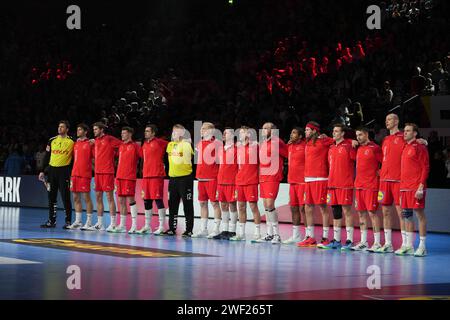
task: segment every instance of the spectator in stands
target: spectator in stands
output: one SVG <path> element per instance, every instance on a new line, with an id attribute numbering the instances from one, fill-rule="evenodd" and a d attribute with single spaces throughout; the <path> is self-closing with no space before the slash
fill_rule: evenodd
<path id="1" fill-rule="evenodd" d="M 413 72 L 413 76 L 411 80 L 411 94 L 414 95 L 421 95 L 426 85 L 426 81 L 425 77 L 421 75 L 421 68 L 417 66 L 416 65 Z"/>
<path id="2" fill-rule="evenodd" d="M 22 174 L 24 169 L 25 163 L 24 157 L 19 154 L 19 150 L 16 146 L 16 148 L 14 148 L 12 152 L 7 158 L 4 165 L 4 171 L 6 176 L 18 176 Z"/>

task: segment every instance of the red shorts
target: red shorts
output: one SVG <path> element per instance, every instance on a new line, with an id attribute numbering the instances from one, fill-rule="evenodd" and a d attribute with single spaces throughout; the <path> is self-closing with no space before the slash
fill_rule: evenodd
<path id="1" fill-rule="evenodd" d="M 328 189 L 327 200 L 327 204 L 331 206 L 332 205 L 344 205 L 348 206 L 353 204 L 353 189 L 329 188 L 331 189 Z"/>
<path id="2" fill-rule="evenodd" d="M 358 189 L 356 190 L 355 201 L 355 209 L 358 211 L 369 211 L 373 212 L 377 210 L 379 205 L 378 198 L 378 191 L 368 190 Z"/>
<path id="3" fill-rule="evenodd" d="M 318 181 L 306 182 L 305 185 L 305 204 L 312 205 L 322 205 L 327 203 L 327 188 L 328 181 L 324 180 L 326 181 Z"/>
<path id="4" fill-rule="evenodd" d="M 278 194 L 280 182 L 274 181 L 276 182 L 260 182 L 260 198 L 265 199 L 276 199 Z"/>
<path id="5" fill-rule="evenodd" d="M 95 174 L 94 180 L 95 186 L 95 191 L 107 192 L 115 190 L 114 189 L 114 175 L 112 174 Z"/>
<path id="6" fill-rule="evenodd" d="M 401 209 L 424 209 L 425 207 L 425 201 L 426 191 L 424 191 L 423 198 L 419 200 L 415 197 L 415 195 L 416 191 L 401 191 L 400 194 Z"/>
<path id="7" fill-rule="evenodd" d="M 136 186 L 136 180 L 135 180 L 116 179 L 116 192 L 119 197 L 124 196 L 135 196 Z"/>
<path id="8" fill-rule="evenodd" d="M 258 200 L 258 187 L 257 183 L 252 185 L 238 185 L 236 186 L 237 196 L 237 201 L 240 202 L 257 202 Z"/>
<path id="9" fill-rule="evenodd" d="M 234 185 L 218 185 L 217 188 L 217 197 L 218 201 L 223 202 L 228 202 L 228 203 L 232 202 L 236 202 L 237 198 L 237 193 L 236 186 Z"/>
<path id="10" fill-rule="evenodd" d="M 306 198 L 305 191 L 305 184 L 290 184 L 289 195 L 289 205 L 294 207 L 295 206 L 300 206 L 305 204 L 305 196 Z"/>
<path id="11" fill-rule="evenodd" d="M 91 178 L 77 177 L 71 177 L 70 184 L 70 191 L 72 192 L 79 193 L 83 193 L 90 192 L 90 190 Z"/>
<path id="12" fill-rule="evenodd" d="M 216 202 L 217 200 L 217 180 L 211 180 L 209 181 L 198 181 L 198 201 L 206 201 L 211 200 L 209 201 Z"/>
<path id="13" fill-rule="evenodd" d="M 155 177 L 153 178 L 143 178 L 142 181 L 142 198 L 148 200 L 163 199 L 164 182 L 164 178 L 160 177 Z"/>
<path id="14" fill-rule="evenodd" d="M 389 206 L 393 204 L 396 205 L 400 205 L 400 184 L 399 182 L 389 181 L 380 181 L 380 184 L 378 196 L 378 200 L 381 205 Z"/>

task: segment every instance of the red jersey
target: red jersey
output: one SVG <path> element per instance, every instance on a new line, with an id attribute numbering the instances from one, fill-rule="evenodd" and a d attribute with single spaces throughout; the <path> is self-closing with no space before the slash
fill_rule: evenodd
<path id="1" fill-rule="evenodd" d="M 234 185 L 236 177 L 238 171 L 237 156 L 237 149 L 235 145 L 227 145 L 223 146 L 219 152 L 219 169 L 217 177 L 217 183 L 221 185 Z"/>
<path id="2" fill-rule="evenodd" d="M 71 176 L 76 177 L 92 178 L 92 161 L 94 154 L 94 147 L 87 138 L 83 140 L 79 139 L 75 142 L 73 151 L 74 157 L 74 162 L 72 170 Z"/>
<path id="3" fill-rule="evenodd" d="M 312 139 L 307 141 L 305 149 L 305 173 L 304 171 L 305 178 L 328 178 L 328 152 L 329 148 L 334 142 L 333 138 L 326 137 L 324 138 L 318 138 L 314 145 Z"/>
<path id="4" fill-rule="evenodd" d="M 328 187 L 335 188 L 353 188 L 354 182 L 354 178 L 355 168 L 354 166 L 356 158 L 356 150 L 352 146 L 352 141 L 347 139 L 346 139 L 337 144 L 335 143 L 330 146 L 328 155 L 329 161 L 329 168 Z"/>
<path id="5" fill-rule="evenodd" d="M 272 137 L 269 139 L 264 141 L 260 144 L 259 153 L 259 170 L 259 182 L 280 182 L 283 178 L 283 164 L 284 158 L 288 158 L 288 150 L 287 146 L 284 141 L 277 137 Z"/>
<path id="6" fill-rule="evenodd" d="M 304 183 L 305 157 L 305 151 L 306 143 L 303 139 L 299 141 L 288 145 L 288 183 L 295 184 Z"/>
<path id="7" fill-rule="evenodd" d="M 95 173 L 104 174 L 114 174 L 114 165 L 115 149 L 119 148 L 122 143 L 122 141 L 110 135 L 104 135 L 95 139 L 95 151 L 94 155 L 95 159 Z"/>
<path id="8" fill-rule="evenodd" d="M 403 132 L 400 131 L 394 134 L 388 136 L 383 140 L 382 147 L 383 158 L 382 165 L 380 173 L 380 181 L 400 181 L 401 161 L 401 157 L 403 150 L 405 146 L 405 142 Z"/>
<path id="9" fill-rule="evenodd" d="M 198 153 L 198 157 L 196 171 L 196 178 L 198 179 L 211 180 L 216 180 L 219 168 L 219 152 L 223 144 L 217 140 L 213 139 L 211 140 L 201 140 L 197 145 L 196 150 Z"/>
<path id="10" fill-rule="evenodd" d="M 166 173 L 165 174 L 164 161 L 163 161 L 168 143 L 165 139 L 154 138 L 153 139 L 145 141 L 142 146 L 142 152 L 144 161 L 143 164 L 143 178 L 154 177 L 165 177 Z"/>
<path id="11" fill-rule="evenodd" d="M 258 184 L 258 144 L 254 142 L 243 145 L 239 145 L 237 148 L 237 154 L 238 172 L 236 176 L 236 185 L 247 185 Z"/>
<path id="12" fill-rule="evenodd" d="M 365 145 L 360 145 L 357 151 L 356 162 L 356 170 L 355 189 L 362 189 L 376 191 L 379 189 L 379 178 L 378 173 L 379 167 L 382 161 L 382 152 L 380 147 L 376 144 L 370 141 Z"/>
<path id="13" fill-rule="evenodd" d="M 426 187 L 426 181 L 428 177 L 429 171 L 429 156 L 427 148 L 415 140 L 406 144 L 406 145 L 401 156 L 401 173 L 400 190 L 417 190 L 420 184 L 424 184 L 424 190 Z"/>
<path id="14" fill-rule="evenodd" d="M 120 145 L 119 150 L 119 159 L 116 177 L 117 179 L 136 180 L 137 170 L 137 166 L 139 158 L 142 157 L 142 150 L 140 146 L 133 141 L 128 142 L 124 142 Z"/>

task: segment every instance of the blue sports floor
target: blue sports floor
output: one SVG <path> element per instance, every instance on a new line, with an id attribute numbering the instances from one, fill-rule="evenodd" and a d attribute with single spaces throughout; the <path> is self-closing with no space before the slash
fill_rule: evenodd
<path id="1" fill-rule="evenodd" d="M 229 299 L 395 299 L 450 299 L 450 235 L 429 234 L 427 238 L 428 256 L 423 258 L 403 257 L 362 252 L 338 252 L 284 245 L 258 244 L 202 239 L 171 238 L 149 235 L 110 234 L 105 232 L 69 231 L 62 230 L 63 212 L 58 212 L 58 228 L 50 230 L 39 229 L 39 225 L 46 220 L 47 211 L 42 209 L 0 207 L 0 299 Z M 380 289 L 367 289 L 368 267 L 374 265 L 380 272 Z M 79 266 L 79 282 L 74 282 L 67 270 L 70 265 Z M 291 234 L 291 225 L 281 225 L 281 232 L 283 240 Z M 81 288 L 69 289 L 68 282 L 80 284 Z M 184 220 L 179 218 L 179 234 L 184 230 Z M 254 227 L 249 223 L 247 229 L 249 239 Z M 355 230 L 355 240 L 359 241 L 359 231 Z M 316 236 L 321 234 L 321 228 L 316 228 Z M 154 216 L 153 227 L 158 223 Z M 139 227 L 144 222 L 140 216 Z"/>

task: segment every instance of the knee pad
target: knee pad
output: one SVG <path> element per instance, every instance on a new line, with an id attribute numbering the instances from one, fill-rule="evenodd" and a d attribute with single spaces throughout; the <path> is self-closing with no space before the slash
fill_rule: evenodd
<path id="1" fill-rule="evenodd" d="M 413 209 L 403 209 L 402 212 L 402 217 L 404 220 L 411 221 L 413 220 Z"/>
<path id="2" fill-rule="evenodd" d="M 334 205 L 332 206 L 333 218 L 337 220 L 339 219 L 342 219 L 342 206 L 340 205 Z"/>
<path id="3" fill-rule="evenodd" d="M 144 199 L 144 204 L 145 210 L 151 210 L 152 208 L 152 200 L 150 200 L 146 199 L 145 201 Z"/>
<path id="4" fill-rule="evenodd" d="M 158 209 L 164 209 L 164 203 L 162 199 L 156 199 L 155 202 Z"/>

